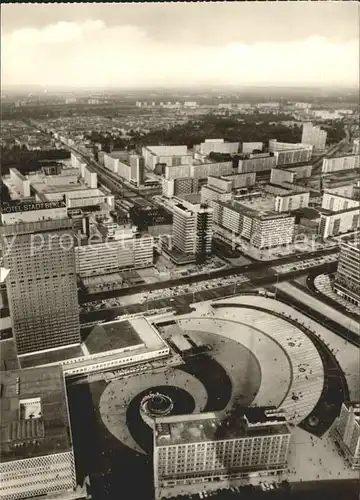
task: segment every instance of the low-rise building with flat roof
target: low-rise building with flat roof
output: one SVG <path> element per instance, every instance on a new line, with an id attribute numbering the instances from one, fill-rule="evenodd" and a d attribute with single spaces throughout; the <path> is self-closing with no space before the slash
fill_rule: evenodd
<path id="1" fill-rule="evenodd" d="M 61 364 L 65 377 L 79 377 L 93 373 L 121 369 L 127 369 L 135 365 L 139 365 L 170 356 L 170 348 L 162 338 L 153 324 L 143 316 L 139 316 L 129 319 L 121 319 L 103 323 L 91 328 L 85 340 L 79 347 L 65 350 L 49 352 L 45 355 L 40 353 L 22 358 L 21 362 L 22 368 L 29 368 L 51 364 L 56 365 Z"/>
<path id="2" fill-rule="evenodd" d="M 1 440 L 0 495 L 3 500 L 13 500 L 50 495 L 57 493 L 60 498 L 66 498 L 67 494 L 75 490 L 76 484 L 74 456 L 64 377 L 61 366 L 50 366 L 25 370 L 7 371 L 1 373 Z"/>

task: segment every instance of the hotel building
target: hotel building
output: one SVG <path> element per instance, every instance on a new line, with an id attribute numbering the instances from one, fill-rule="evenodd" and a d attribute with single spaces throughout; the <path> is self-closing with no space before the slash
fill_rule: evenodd
<path id="1" fill-rule="evenodd" d="M 3 210 L 13 209 L 18 211 L 2 214 L 3 225 L 0 229 L 4 266 L 10 270 L 6 283 L 9 305 L 18 356 L 40 351 L 57 349 L 71 345 L 78 345 L 80 341 L 79 317 L 77 291 L 77 282 L 75 264 L 74 237 L 71 219 L 64 218 L 63 203 L 59 202 L 56 206 L 50 203 L 25 204 L 3 207 Z M 60 216 L 55 219 L 47 218 L 50 216 Z"/>
<path id="2" fill-rule="evenodd" d="M 351 302 L 359 306 L 360 306 L 360 246 L 359 233 L 354 235 L 342 238 L 340 246 L 340 255 L 334 286 L 335 291 L 342 297 Z"/>
<path id="3" fill-rule="evenodd" d="M 272 409 L 256 408 L 244 409 L 244 414 L 238 417 L 222 418 L 216 413 L 208 413 L 160 417 L 155 419 L 153 462 L 154 472 L 155 497 L 160 499 L 162 489 L 180 485 L 244 478 L 250 473 L 279 473 L 286 470 L 291 433 L 283 414 Z"/>
<path id="4" fill-rule="evenodd" d="M 340 416 L 336 420 L 331 432 L 335 441 L 338 445 L 342 453 L 352 469 L 360 469 L 360 402 L 343 402 L 342 404 Z"/>

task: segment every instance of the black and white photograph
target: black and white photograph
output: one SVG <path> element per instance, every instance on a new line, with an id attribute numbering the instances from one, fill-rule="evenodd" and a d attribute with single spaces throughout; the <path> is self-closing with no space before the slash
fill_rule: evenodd
<path id="1" fill-rule="evenodd" d="M 0 499 L 7 500 L 360 500 L 360 4 L 355 1 L 135 2 L 110 3 L 3 3 L 1 7 L 0 263 Z"/>

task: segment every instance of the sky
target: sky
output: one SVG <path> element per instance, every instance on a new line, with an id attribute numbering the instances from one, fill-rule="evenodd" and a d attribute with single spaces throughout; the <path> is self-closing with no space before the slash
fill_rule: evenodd
<path id="1" fill-rule="evenodd" d="M 1 8 L 1 80 L 3 86 L 25 84 L 29 85 L 81 87 L 101 87 L 134 88 L 163 86 L 170 87 L 212 85 L 286 85 L 357 86 L 359 78 L 359 3 L 349 2 L 247 2 L 232 3 L 74 4 L 3 4 Z"/>

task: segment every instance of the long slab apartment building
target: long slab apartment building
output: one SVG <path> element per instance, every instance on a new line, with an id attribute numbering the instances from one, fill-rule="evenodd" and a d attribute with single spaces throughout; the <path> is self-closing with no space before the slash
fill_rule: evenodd
<path id="1" fill-rule="evenodd" d="M 242 415 L 232 420 L 215 413 L 206 413 L 155 418 L 153 462 L 154 470 L 155 497 L 160 498 L 163 491 L 175 486 L 235 479 L 247 477 L 249 473 L 280 473 L 286 470 L 291 433 L 283 414 L 273 409 L 257 408 L 247 408 Z"/>
<path id="2" fill-rule="evenodd" d="M 241 201 L 233 200 L 229 202 L 213 201 L 212 205 L 214 212 L 213 218 L 214 222 L 214 233 L 226 242 L 231 244 L 235 241 L 239 243 L 241 240 L 245 240 L 257 249 L 264 249 L 289 244 L 293 241 L 295 226 L 295 216 L 288 213 L 281 213 L 277 212 L 273 209 L 263 211 L 256 208 L 256 204 L 253 208 L 247 204 L 245 200 Z"/>

